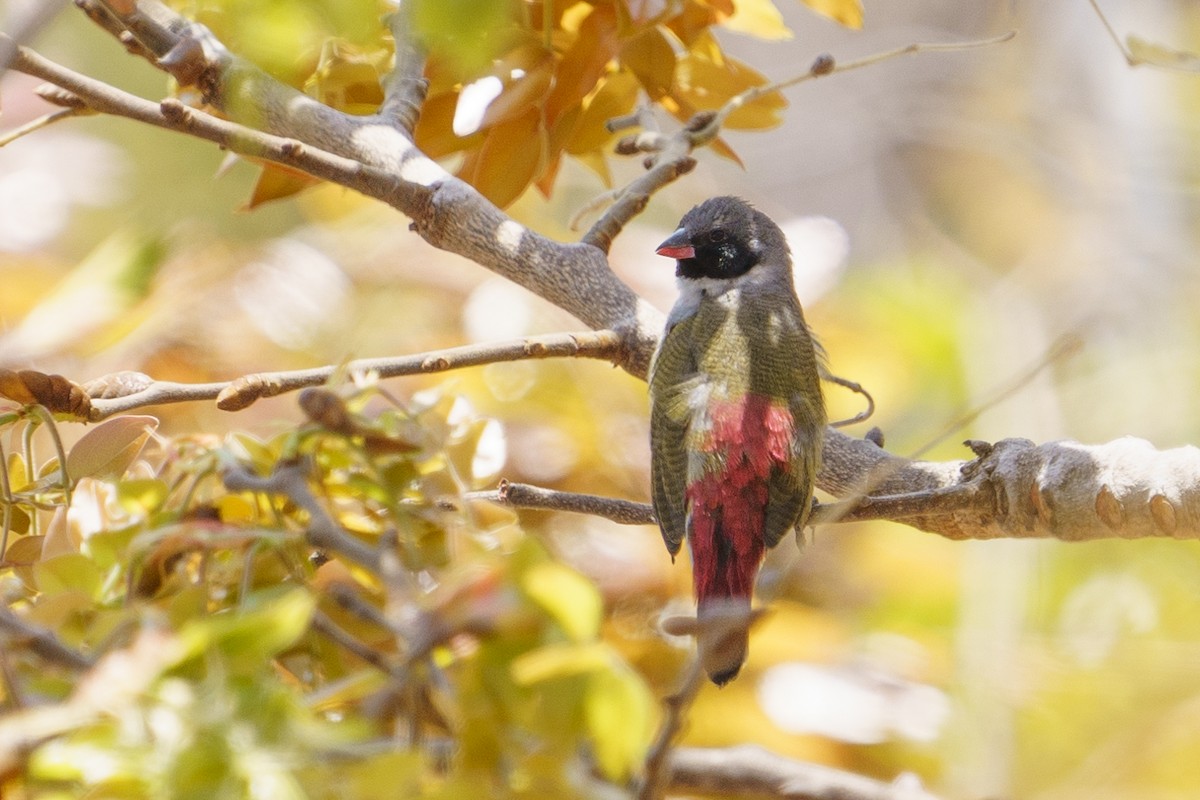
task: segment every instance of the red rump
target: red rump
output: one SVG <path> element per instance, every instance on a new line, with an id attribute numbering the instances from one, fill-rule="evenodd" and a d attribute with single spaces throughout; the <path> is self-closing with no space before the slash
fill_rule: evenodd
<path id="1" fill-rule="evenodd" d="M 709 599 L 750 598 L 765 548 L 763 531 L 769 494 L 768 482 L 773 469 L 784 466 L 790 461 L 793 424 L 791 413 L 785 405 L 765 395 L 749 394 L 737 400 L 712 402 L 709 407 L 711 430 L 701 450 L 720 455 L 723 467 L 690 484 L 685 492 L 690 508 L 690 535 L 696 596 L 700 607 Z"/>

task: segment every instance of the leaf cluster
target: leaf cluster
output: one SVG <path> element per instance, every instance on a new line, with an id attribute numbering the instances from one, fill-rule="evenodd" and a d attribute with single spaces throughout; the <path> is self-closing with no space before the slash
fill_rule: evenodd
<path id="1" fill-rule="evenodd" d="M 434 391 L 402 404 L 371 385 L 343 390 L 309 390 L 302 403 L 308 419 L 266 439 L 241 433 L 160 438 L 153 417 L 116 417 L 95 427 L 73 445 L 42 457 L 50 415 L 8 414 L 1 429 L 3 451 L 4 557 L 0 570 L 6 608 L 0 621 L 0 704 L 0 790 L 122 797 L 206 796 L 287 797 L 487 793 L 579 797 L 589 781 L 627 781 L 641 761 L 650 738 L 655 706 L 645 682 L 600 635 L 605 609 L 596 587 L 524 534 L 510 513 L 462 497 L 492 475 L 478 474 L 487 421 L 464 412 L 454 398 Z M 318 517 L 330 519 L 337 533 L 375 555 L 361 560 L 309 541 Z M 262 491 L 231 490 L 234 473 L 261 481 Z"/>
<path id="2" fill-rule="evenodd" d="M 428 94 L 414 133 L 417 146 L 434 159 L 456 158 L 456 172 L 496 205 L 505 207 L 532 185 L 549 196 L 565 156 L 579 160 L 611 186 L 607 156 L 613 136 L 605 123 L 630 113 L 641 99 L 686 122 L 699 112 L 717 110 L 737 95 L 769 82 L 761 73 L 725 52 L 715 30 L 721 27 L 771 40 L 792 36 L 771 0 L 686 0 L 676 3 L 606 0 L 526 2 L 515 0 L 416 0 L 409 15 L 414 34 L 427 50 Z M 369 23 L 384 11 L 373 2 L 342 5 L 311 0 L 286 16 L 286 24 L 276 23 L 277 4 L 256 0 L 207 1 L 199 12 L 189 9 L 237 51 L 331 107 L 354 114 L 372 114 L 383 101 L 382 83 L 390 66 L 391 44 Z M 723 123 L 728 130 L 760 130 L 777 126 L 787 102 L 774 90 L 737 109 Z M 251 200 L 250 206 L 296 193 L 314 182 L 311 177 L 268 165 Z M 862 23 L 858 0 L 810 0 L 812 9 L 854 28 Z M 721 155 L 738 161 L 733 148 L 718 138 L 713 147 Z M 339 15 L 356 14 L 355 20 L 332 24 L 335 6 Z"/>

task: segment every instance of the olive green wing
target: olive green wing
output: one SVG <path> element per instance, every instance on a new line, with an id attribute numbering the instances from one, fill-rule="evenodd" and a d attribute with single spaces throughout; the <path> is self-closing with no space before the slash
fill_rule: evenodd
<path id="1" fill-rule="evenodd" d="M 782 368 L 791 370 L 790 383 L 797 388 L 791 395 L 788 402 L 793 424 L 791 455 L 789 463 L 774 470 L 769 483 L 769 501 L 764 528 L 764 539 L 767 547 L 774 547 L 792 528 L 804 525 L 812 505 L 813 487 L 820 463 L 826 420 L 826 416 L 817 365 L 817 349 L 800 316 L 798 328 L 783 349 L 787 363 Z"/>
<path id="2" fill-rule="evenodd" d="M 687 440 L 691 414 L 688 403 L 688 395 L 699 379 L 696 373 L 696 360 L 691 343 L 690 329 L 692 320 L 686 319 L 675 325 L 665 334 L 651 366 L 650 379 L 651 416 L 650 420 L 652 501 L 665 544 L 672 556 L 677 554 L 686 535 L 687 521 L 686 493 L 688 465 Z"/>

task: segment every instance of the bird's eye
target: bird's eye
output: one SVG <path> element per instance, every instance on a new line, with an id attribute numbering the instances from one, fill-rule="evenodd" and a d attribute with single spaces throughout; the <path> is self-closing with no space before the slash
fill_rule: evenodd
<path id="1" fill-rule="evenodd" d="M 718 228 L 711 231 L 709 237 L 711 242 L 717 243 L 724 242 L 727 238 L 727 233 L 722 229 Z"/>

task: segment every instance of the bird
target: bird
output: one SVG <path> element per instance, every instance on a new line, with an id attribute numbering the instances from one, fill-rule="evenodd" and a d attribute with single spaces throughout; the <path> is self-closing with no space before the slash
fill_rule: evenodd
<path id="1" fill-rule="evenodd" d="M 673 561 L 686 537 L 691 551 L 697 609 L 695 631 L 700 661 L 711 681 L 721 687 L 736 677 L 747 656 L 753 589 L 766 550 L 776 545 L 790 529 L 802 530 L 811 510 L 826 421 L 819 367 L 823 354 L 807 324 L 793 284 L 791 251 L 778 224 L 740 197 L 722 196 L 705 200 L 684 215 L 677 229 L 657 247 L 656 254 L 675 259 L 679 294 L 651 362 L 649 376 L 652 501 L 654 512 Z"/>

